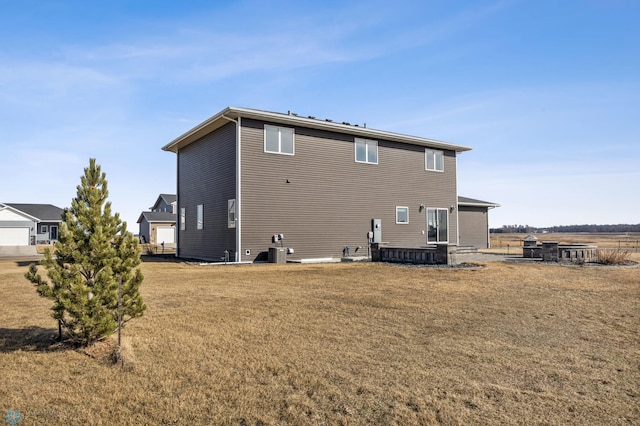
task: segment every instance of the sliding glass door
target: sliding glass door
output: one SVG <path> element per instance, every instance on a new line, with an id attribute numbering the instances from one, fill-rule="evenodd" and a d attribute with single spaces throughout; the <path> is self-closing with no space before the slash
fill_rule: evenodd
<path id="1" fill-rule="evenodd" d="M 444 243 L 448 242 L 448 209 L 427 208 L 427 227 L 428 231 L 427 236 L 427 243 Z"/>

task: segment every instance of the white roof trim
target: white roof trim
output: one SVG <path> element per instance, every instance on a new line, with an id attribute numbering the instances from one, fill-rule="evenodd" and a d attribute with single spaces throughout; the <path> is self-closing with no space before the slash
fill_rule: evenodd
<path id="1" fill-rule="evenodd" d="M 8 210 L 14 212 L 14 213 L 24 217 L 29 220 L 33 221 L 40 224 L 41 220 L 39 218 L 32 216 L 18 209 L 12 207 L 8 205 L 1 203 L 0 204 L 0 210 Z"/>
<path id="2" fill-rule="evenodd" d="M 482 203 L 464 202 L 459 202 L 458 205 L 463 206 L 471 206 L 490 207 L 501 207 L 501 205 L 500 204 L 492 203 Z"/>
<path id="3" fill-rule="evenodd" d="M 313 128 L 369 138 L 380 139 L 422 146 L 437 148 L 459 152 L 471 150 L 469 147 L 426 138 L 396 133 L 318 119 L 298 116 L 293 114 L 287 114 L 235 107 L 228 107 L 201 123 L 164 146 L 162 150 L 175 152 L 188 145 L 229 122 L 225 118 L 235 119 L 239 117 L 249 118 L 309 128 Z"/>

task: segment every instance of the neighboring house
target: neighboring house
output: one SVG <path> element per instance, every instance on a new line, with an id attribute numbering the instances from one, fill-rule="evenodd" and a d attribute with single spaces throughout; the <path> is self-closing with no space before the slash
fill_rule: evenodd
<path id="1" fill-rule="evenodd" d="M 172 194 L 160 194 L 154 205 L 150 209 L 151 211 L 142 212 L 137 222 L 139 225 L 139 233 L 141 242 L 146 243 L 157 244 L 174 245 L 175 241 L 176 213 L 175 215 L 176 203 L 176 195 Z"/>
<path id="2" fill-rule="evenodd" d="M 63 217 L 64 209 L 48 204 L 0 203 L 0 246 L 23 246 L 39 244 L 52 244 L 58 239 L 59 227 Z"/>
<path id="3" fill-rule="evenodd" d="M 264 258 L 269 247 L 281 244 L 294 250 L 289 259 L 310 259 L 340 257 L 348 245 L 352 254 L 367 254 L 368 232 L 372 230 L 374 241 L 386 242 L 391 245 L 413 247 L 442 243 L 458 245 L 457 155 L 472 148 L 430 139 L 371 129 L 361 126 L 306 117 L 241 108 L 228 107 L 169 143 L 162 150 L 177 153 L 177 194 L 178 198 L 177 257 L 219 261 L 227 250 L 236 261 L 252 261 Z M 273 243 L 273 234 L 283 234 L 283 241 Z"/>
<path id="4" fill-rule="evenodd" d="M 153 212 L 163 212 L 176 213 L 176 209 L 177 197 L 175 194 L 160 194 L 154 205 L 149 209 Z"/>
<path id="5" fill-rule="evenodd" d="M 458 209 L 460 246 L 472 246 L 478 248 L 490 248 L 490 243 L 488 213 L 489 209 L 501 206 L 499 204 L 460 196 L 458 198 Z"/>

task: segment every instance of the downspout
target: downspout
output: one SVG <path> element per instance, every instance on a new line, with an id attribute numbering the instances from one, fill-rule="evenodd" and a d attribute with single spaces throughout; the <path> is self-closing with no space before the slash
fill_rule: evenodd
<path id="1" fill-rule="evenodd" d="M 241 204 L 241 134 L 241 117 L 238 117 L 237 126 L 237 136 L 236 141 L 237 145 L 236 154 L 236 221 L 236 241 L 237 245 L 236 254 L 236 261 L 241 262 L 241 253 L 240 251 L 242 246 L 241 241 Z"/>
<path id="2" fill-rule="evenodd" d="M 240 251 L 242 246 L 241 243 L 241 117 L 238 117 L 237 120 L 232 119 L 222 114 L 221 117 L 236 124 L 236 202 L 236 224 L 235 228 L 236 236 L 235 262 L 241 262 L 241 255 Z"/>
<path id="3" fill-rule="evenodd" d="M 175 257 L 177 258 L 179 257 L 180 247 L 179 240 L 180 242 L 180 229 L 182 225 L 182 219 L 180 215 L 180 203 L 179 198 L 180 178 L 180 173 L 179 148 L 176 151 L 176 213 L 176 222 L 175 226 L 176 234 L 176 238 L 175 245 L 176 243 Z"/>
<path id="4" fill-rule="evenodd" d="M 455 196 L 456 216 L 456 237 L 457 241 L 455 245 L 460 246 L 459 227 L 460 229 L 459 218 L 459 214 L 458 191 L 458 180 L 457 176 L 458 166 L 458 152 L 455 152 L 455 169 L 456 167 L 455 176 Z"/>
<path id="5" fill-rule="evenodd" d="M 487 248 L 491 248 L 490 232 L 489 223 L 489 210 L 490 210 L 496 207 L 488 207 L 487 210 L 486 214 L 487 232 Z"/>

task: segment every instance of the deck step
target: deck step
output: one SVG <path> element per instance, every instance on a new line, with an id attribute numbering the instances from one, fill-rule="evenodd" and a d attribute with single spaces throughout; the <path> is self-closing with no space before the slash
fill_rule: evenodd
<path id="1" fill-rule="evenodd" d="M 456 253 L 459 254 L 473 254 L 478 252 L 477 248 L 473 246 L 458 246 L 456 250 Z"/>

